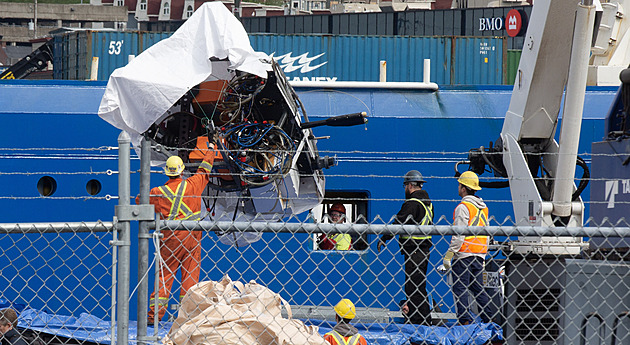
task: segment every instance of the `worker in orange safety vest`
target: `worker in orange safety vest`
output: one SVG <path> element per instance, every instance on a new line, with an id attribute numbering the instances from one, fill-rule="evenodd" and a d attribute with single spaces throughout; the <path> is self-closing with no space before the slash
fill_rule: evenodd
<path id="1" fill-rule="evenodd" d="M 185 166 L 180 156 L 172 156 L 168 158 L 164 170 L 169 179 L 163 186 L 152 188 L 150 192 L 150 203 L 155 206 L 155 210 L 163 220 L 201 220 L 201 195 L 208 183 L 215 157 L 214 144 L 210 143 L 203 159 L 194 175 L 183 180 L 182 176 Z M 160 245 L 160 256 L 164 265 L 159 275 L 158 321 L 165 315 L 172 285 L 178 270 L 181 268 L 181 279 L 180 300 L 192 286 L 199 282 L 201 254 L 200 244 L 202 233 L 198 231 L 178 230 L 164 230 Z M 150 298 L 150 309 L 148 315 L 149 324 L 152 324 L 155 316 L 155 291 Z"/>
<path id="2" fill-rule="evenodd" d="M 490 322 L 493 314 L 490 308 L 489 298 L 483 286 L 483 274 L 486 255 L 488 251 L 489 236 L 453 236 L 448 250 L 444 257 L 443 264 L 446 269 L 451 268 L 451 260 L 455 259 L 452 265 L 452 274 L 453 282 L 452 289 L 457 307 L 457 314 L 460 324 L 465 325 L 471 323 L 473 319 L 469 309 L 469 291 L 473 295 L 479 306 L 482 322 Z M 453 217 L 455 226 L 488 226 L 488 208 L 482 199 L 474 194 L 480 189 L 478 176 L 473 171 L 465 171 L 458 179 L 458 193 L 462 200 L 455 210 Z"/>
<path id="3" fill-rule="evenodd" d="M 334 307 L 335 313 L 335 317 L 337 324 L 333 327 L 332 331 L 325 334 L 324 338 L 330 345 L 367 345 L 366 339 L 362 336 L 354 326 L 350 325 L 350 321 L 356 317 L 356 309 L 353 303 L 348 299 L 343 299 Z"/>

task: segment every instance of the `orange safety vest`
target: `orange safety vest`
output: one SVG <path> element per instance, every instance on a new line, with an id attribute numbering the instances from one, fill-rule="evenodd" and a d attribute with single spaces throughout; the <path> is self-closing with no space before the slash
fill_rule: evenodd
<path id="1" fill-rule="evenodd" d="M 485 254 L 488 250 L 489 236 L 466 236 L 459 252 Z M 488 208 L 479 209 L 473 204 L 467 201 L 463 201 L 460 203 L 467 207 L 469 214 L 468 226 L 484 226 L 488 225 Z"/>
<path id="2" fill-rule="evenodd" d="M 158 188 L 166 199 L 170 201 L 171 205 L 168 217 L 169 220 L 200 220 L 201 211 L 193 211 L 192 208 L 183 201 L 183 197 L 185 196 L 188 185 L 185 180 L 180 183 L 174 192 L 167 184 Z"/>
<path id="3" fill-rule="evenodd" d="M 201 196 L 205 188 L 209 181 L 209 175 L 212 171 L 212 166 L 214 159 L 214 151 L 208 150 L 204 159 L 194 175 L 186 179 L 179 178 L 169 179 L 163 186 L 151 188 L 151 192 L 150 203 L 155 206 L 155 211 L 161 215 L 161 219 L 178 220 L 200 220 Z M 135 201 L 139 203 L 139 196 Z"/>
<path id="4" fill-rule="evenodd" d="M 358 333 L 346 339 L 337 332 L 338 331 L 333 330 L 333 331 L 326 333 L 324 337 L 327 342 L 334 345 L 333 341 L 338 345 L 365 345 L 367 340 Z"/>

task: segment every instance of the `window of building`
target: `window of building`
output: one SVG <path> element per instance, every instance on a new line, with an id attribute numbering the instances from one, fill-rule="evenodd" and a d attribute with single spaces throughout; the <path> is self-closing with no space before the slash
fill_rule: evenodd
<path id="1" fill-rule="evenodd" d="M 192 16 L 193 12 L 193 7 L 189 5 L 186 10 L 186 18 L 188 18 Z"/>
<path id="2" fill-rule="evenodd" d="M 116 6 L 124 6 L 124 0 L 117 0 L 116 2 Z"/>
<path id="3" fill-rule="evenodd" d="M 170 3 L 166 2 L 164 4 L 163 14 L 165 15 L 169 15 L 170 13 L 170 9 L 169 4 Z"/>
<path id="4" fill-rule="evenodd" d="M 147 10 L 147 0 L 141 0 L 140 3 L 140 10 L 145 11 Z"/>
<path id="5" fill-rule="evenodd" d="M 366 224 L 368 215 L 368 204 L 369 196 L 368 192 L 360 191 L 327 191 L 323 203 L 311 210 L 311 216 L 314 221 L 318 223 L 331 223 L 332 219 L 329 215 L 333 206 L 338 203 L 342 204 L 345 209 L 345 223 Z M 368 244 L 367 235 L 363 235 L 351 234 L 351 243 L 350 250 L 355 251 L 362 251 L 368 248 Z M 313 250 L 324 251 L 335 248 L 330 248 L 330 242 L 326 241 L 326 237 L 330 238 L 334 235 L 313 234 Z"/>

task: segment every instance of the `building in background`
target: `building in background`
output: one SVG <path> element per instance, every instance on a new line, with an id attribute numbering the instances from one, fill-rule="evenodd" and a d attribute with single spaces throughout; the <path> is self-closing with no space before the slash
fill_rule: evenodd
<path id="1" fill-rule="evenodd" d="M 532 5 L 533 0 L 451 0 L 447 0 L 452 3 L 450 8 L 475 8 L 498 7 L 504 7 L 519 6 Z"/>
<path id="2" fill-rule="evenodd" d="M 47 36 L 50 31 L 63 27 L 82 29 L 98 29 L 109 28 L 117 30 L 125 30 L 127 20 L 127 9 L 123 6 L 96 6 L 88 4 L 44 4 L 0 2 L 0 36 L 3 36 L 2 41 L 9 46 L 32 46 L 30 40 Z"/>
<path id="3" fill-rule="evenodd" d="M 117 7 L 125 7 L 128 9 L 127 18 L 127 29 L 132 30 L 136 30 L 158 32 L 171 32 L 176 30 L 187 19 L 192 15 L 194 11 L 206 1 L 200 0 L 90 0 L 92 5 L 97 5 Z M 280 6 L 274 6 L 256 3 L 246 2 L 241 2 L 240 7 L 240 17 L 282 16 L 286 14 L 286 9 Z M 328 0 L 295 0 L 293 1 L 304 2 L 304 6 L 309 6 L 316 7 L 310 3 L 324 3 Z M 223 1 L 226 7 L 235 14 L 234 1 Z M 299 3 L 295 14 L 304 14 L 307 13 L 299 9 L 302 3 Z M 291 5 L 287 2 L 287 6 Z"/>

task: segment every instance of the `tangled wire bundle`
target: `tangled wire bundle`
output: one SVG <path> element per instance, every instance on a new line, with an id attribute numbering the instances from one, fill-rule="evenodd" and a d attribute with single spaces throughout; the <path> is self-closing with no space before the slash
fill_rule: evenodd
<path id="1" fill-rule="evenodd" d="M 232 161 L 240 171 L 241 181 L 253 186 L 262 186 L 286 175 L 289 171 L 296 148 L 294 141 L 280 128 L 274 125 L 265 123 L 242 123 L 225 129 L 223 136 L 226 142 L 226 149 Z"/>

